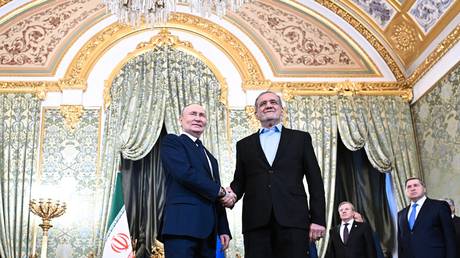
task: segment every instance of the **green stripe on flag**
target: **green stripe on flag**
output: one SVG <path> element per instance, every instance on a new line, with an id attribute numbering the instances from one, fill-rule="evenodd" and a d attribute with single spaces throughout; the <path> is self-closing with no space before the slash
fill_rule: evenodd
<path id="1" fill-rule="evenodd" d="M 122 184 L 122 173 L 118 171 L 116 178 L 116 179 L 113 196 L 112 201 L 111 208 L 108 219 L 108 227 L 110 227 L 120 211 L 124 205 L 123 195 Z"/>

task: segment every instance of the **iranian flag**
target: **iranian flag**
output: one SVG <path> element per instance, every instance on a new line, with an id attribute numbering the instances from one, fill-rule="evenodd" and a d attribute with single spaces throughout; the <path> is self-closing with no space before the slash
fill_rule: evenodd
<path id="1" fill-rule="evenodd" d="M 130 235 L 128 222 L 124 204 L 122 188 L 122 173 L 118 171 L 117 175 L 110 213 L 108 223 L 110 226 L 108 231 L 106 235 L 105 243 L 103 253 L 103 258 L 134 258 L 132 250 L 131 239 Z"/>

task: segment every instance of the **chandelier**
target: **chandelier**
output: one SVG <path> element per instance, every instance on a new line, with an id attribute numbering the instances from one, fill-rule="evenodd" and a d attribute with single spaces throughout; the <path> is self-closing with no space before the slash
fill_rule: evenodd
<path id="1" fill-rule="evenodd" d="M 150 27 L 166 23 L 171 12 L 176 12 L 176 4 L 188 4 L 192 13 L 196 13 L 201 16 L 206 17 L 210 16 L 213 9 L 219 17 L 225 15 L 227 10 L 237 11 L 238 8 L 245 3 L 253 1 L 251 0 L 101 0 L 107 7 L 108 11 L 118 18 L 119 22 L 128 24 L 134 27 L 138 27 L 143 23 Z"/>

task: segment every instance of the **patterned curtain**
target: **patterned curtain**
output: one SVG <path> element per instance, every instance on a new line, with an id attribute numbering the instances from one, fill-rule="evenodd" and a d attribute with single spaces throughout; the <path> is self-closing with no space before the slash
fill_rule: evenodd
<path id="1" fill-rule="evenodd" d="M 227 162 L 224 158 L 229 156 L 226 109 L 224 105 L 219 102 L 221 92 L 219 83 L 212 71 L 199 59 L 182 51 L 166 46 L 161 46 L 131 59 L 121 70 L 112 83 L 111 92 L 112 101 L 107 111 L 105 130 L 102 171 L 107 178 L 112 178 L 112 184 L 107 184 L 103 217 L 107 217 L 108 205 L 110 201 L 114 175 L 120 163 L 120 151 L 124 158 L 132 160 L 139 160 L 146 156 L 152 149 L 160 134 L 164 123 L 168 133 L 179 133 L 181 129 L 178 121 L 181 110 L 187 104 L 198 103 L 205 107 L 208 117 L 208 127 L 203 137 L 203 143 L 221 162 L 220 166 Z M 105 220 L 102 224 L 103 232 L 107 232 Z"/>
<path id="2" fill-rule="evenodd" d="M 404 183 L 407 178 L 420 175 L 415 139 L 409 105 L 399 97 L 371 96 L 356 96 L 352 97 L 340 96 L 314 96 L 304 97 L 298 96 L 287 102 L 289 121 L 291 127 L 309 132 L 312 136 L 315 152 L 321 168 L 326 192 L 326 200 L 327 228 L 331 226 L 333 213 L 337 210 L 334 204 L 336 173 L 337 129 L 339 130 L 342 140 L 347 148 L 351 150 L 356 150 L 364 147 L 371 164 L 377 169 L 382 172 L 391 170 L 393 174 L 393 186 L 399 209 L 406 205 L 406 200 L 404 192 Z M 318 252 L 324 256 L 328 236 L 320 244 Z"/>
<path id="3" fill-rule="evenodd" d="M 30 192 L 32 184 L 32 176 L 36 167 L 36 155 L 38 141 L 40 108 L 40 101 L 33 94 L 0 94 L 0 208 L 0 257 L 23 257 L 27 255 L 24 251 L 29 244 L 28 238 L 29 230 L 29 221 L 30 215 L 29 210 Z"/>
<path id="4" fill-rule="evenodd" d="M 338 115 L 338 128 L 344 144 L 351 150 L 355 150 L 364 146 L 367 155 L 372 165 L 381 172 L 393 171 L 393 185 L 399 210 L 407 204 L 404 192 L 404 183 L 407 178 L 420 175 L 419 167 L 416 150 L 415 136 L 414 134 L 409 105 L 399 97 L 371 96 L 360 96 L 350 97 L 340 96 L 337 103 Z"/>
<path id="5" fill-rule="evenodd" d="M 335 105 L 336 97 L 318 96 L 298 96 L 287 102 L 287 106 L 288 118 L 291 128 L 297 129 L 309 132 L 312 137 L 312 141 L 316 156 L 320 166 L 324 182 L 326 197 L 326 227 L 330 228 L 332 221 L 332 216 L 336 209 L 334 205 L 336 169 L 337 139 L 337 125 Z M 320 254 L 325 254 L 327 243 L 329 237 L 327 233 L 326 238 L 319 242 L 318 250 Z"/>
<path id="6" fill-rule="evenodd" d="M 207 115 L 207 127 L 201 138 L 204 144 L 216 158 L 219 162 L 221 169 L 228 160 L 230 153 L 227 131 L 227 111 L 223 103 L 220 102 L 221 91 L 219 83 L 215 76 L 205 63 L 195 57 L 184 52 L 171 49 L 165 49 L 168 53 L 168 82 L 166 92 L 168 101 L 165 108 L 165 124 L 168 133 L 180 133 L 181 129 L 179 122 L 179 117 L 180 113 L 185 106 L 189 104 L 196 103 L 201 105 L 205 108 Z"/>

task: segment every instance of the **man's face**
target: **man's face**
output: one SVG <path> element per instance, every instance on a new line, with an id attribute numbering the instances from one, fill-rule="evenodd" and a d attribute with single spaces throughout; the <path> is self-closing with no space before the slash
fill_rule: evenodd
<path id="1" fill-rule="evenodd" d="M 425 195 L 426 191 L 425 187 L 424 187 L 418 179 L 413 179 L 406 182 L 406 196 L 412 201 L 417 201 Z"/>
<path id="2" fill-rule="evenodd" d="M 342 221 L 346 222 L 350 220 L 354 217 L 354 213 L 352 205 L 348 203 L 343 203 L 338 209 L 340 217 Z"/>
<path id="3" fill-rule="evenodd" d="M 282 106 L 277 95 L 273 93 L 267 93 L 260 96 L 257 101 L 256 106 L 256 116 L 259 121 L 263 123 L 269 121 L 273 121 L 273 126 L 279 123 L 281 119 L 281 115 L 283 110 Z"/>
<path id="4" fill-rule="evenodd" d="M 198 138 L 200 137 L 204 130 L 206 126 L 207 122 L 206 114 L 204 109 L 201 105 L 193 104 L 184 108 L 183 112 L 180 118 L 180 123 L 183 130 L 188 133 Z"/>

